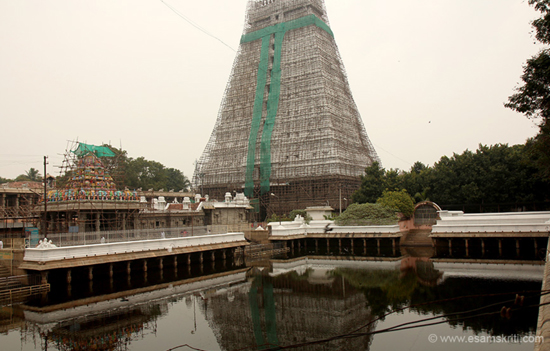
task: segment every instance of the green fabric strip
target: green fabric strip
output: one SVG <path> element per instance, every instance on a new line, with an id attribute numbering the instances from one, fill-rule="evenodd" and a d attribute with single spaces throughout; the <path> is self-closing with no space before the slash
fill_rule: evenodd
<path id="1" fill-rule="evenodd" d="M 281 27 L 285 27 L 284 31 L 292 30 L 310 25 L 315 25 L 329 33 L 333 37 L 335 37 L 330 27 L 326 23 L 316 16 L 312 14 L 298 19 L 278 24 L 261 29 L 257 31 L 246 34 L 241 37 L 241 44 L 244 43 L 254 41 L 264 37 L 281 31 Z"/>
<path id="2" fill-rule="evenodd" d="M 260 189 L 262 195 L 270 191 L 271 162 L 271 140 L 279 105 L 281 78 L 281 59 L 283 39 L 287 31 L 314 25 L 324 30 L 334 38 L 333 32 L 327 24 L 313 14 L 298 19 L 274 25 L 242 36 L 240 44 L 262 39 L 262 45 L 260 61 L 251 129 L 249 139 L 247 159 L 247 166 L 245 180 L 245 196 L 253 197 L 254 182 L 253 177 L 256 145 L 262 113 L 265 87 L 267 81 L 268 61 L 269 43 L 271 35 L 275 34 L 274 60 L 271 75 L 270 88 L 267 105 L 267 114 L 262 133 L 260 148 Z"/>
<path id="3" fill-rule="evenodd" d="M 274 59 L 271 76 L 270 89 L 267 105 L 267 115 L 262 133 L 261 144 L 260 175 L 260 184 L 261 194 L 269 193 L 270 187 L 271 163 L 271 140 L 278 108 L 280 96 L 281 68 L 281 60 L 282 44 L 284 37 L 285 31 L 275 33 L 274 45 L 275 43 Z"/>
<path id="4" fill-rule="evenodd" d="M 257 77 L 257 82 L 251 127 L 248 144 L 247 165 L 245 180 L 245 196 L 249 197 L 253 197 L 254 182 L 253 177 L 255 158 L 255 152 L 257 139 L 262 116 L 265 87 L 267 81 L 268 59 L 270 36 L 262 37 L 262 44 L 260 60 Z"/>

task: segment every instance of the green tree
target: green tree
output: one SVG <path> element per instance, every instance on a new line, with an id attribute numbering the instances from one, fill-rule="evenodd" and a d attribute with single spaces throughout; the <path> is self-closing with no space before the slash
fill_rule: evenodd
<path id="1" fill-rule="evenodd" d="M 169 189 L 180 190 L 189 191 L 190 187 L 190 182 L 188 178 L 183 174 L 183 172 L 174 168 L 168 168 L 166 170 L 168 181 L 167 179 L 167 184 L 166 188 Z"/>
<path id="2" fill-rule="evenodd" d="M 412 198 L 405 189 L 398 191 L 384 191 L 382 197 L 379 198 L 376 203 L 382 205 L 386 207 L 394 210 L 402 214 L 405 218 L 409 218 L 413 215 L 415 206 Z"/>
<path id="3" fill-rule="evenodd" d="M 550 140 L 550 49 L 545 47 L 527 61 L 523 68 L 523 74 L 521 78 L 523 82 L 521 86 L 515 88 L 516 93 L 510 96 L 505 104 L 506 107 L 523 114 L 527 117 L 536 121 L 540 127 L 539 134 L 529 142 L 531 147 L 530 151 L 537 162 L 537 165 L 540 171 L 539 175 L 547 180 L 550 173 Z M 536 32 L 535 37 L 541 43 L 546 45 L 550 44 L 550 1 L 546 0 L 529 0 L 528 3 L 541 13 L 541 17 L 533 21 L 532 24 Z"/>
<path id="4" fill-rule="evenodd" d="M 32 181 L 34 182 L 43 180 L 42 179 L 42 177 L 37 169 L 33 168 L 31 168 L 23 174 L 20 175 L 14 180 L 19 181 Z"/>
<path id="5" fill-rule="evenodd" d="M 378 161 L 373 163 L 373 164 L 365 169 L 365 175 L 361 177 L 361 184 L 360 189 L 355 192 L 352 196 L 352 201 L 356 203 L 374 203 L 381 196 L 383 192 L 386 188 L 386 171 L 381 166 Z"/>
<path id="6" fill-rule="evenodd" d="M 125 182 L 127 187 L 134 188 L 142 188 L 145 190 L 152 188 L 156 190 L 163 189 L 170 190 L 166 188 L 168 184 L 168 176 L 166 170 L 162 164 L 158 162 L 146 160 L 143 156 L 136 159 L 129 159 L 126 165 L 125 172 Z"/>
<path id="7" fill-rule="evenodd" d="M 11 182 L 13 181 L 11 180 L 6 178 L 0 177 L 0 184 Z"/>

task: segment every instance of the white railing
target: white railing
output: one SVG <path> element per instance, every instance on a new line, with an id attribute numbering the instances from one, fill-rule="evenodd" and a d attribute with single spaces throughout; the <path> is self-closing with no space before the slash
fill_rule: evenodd
<path id="1" fill-rule="evenodd" d="M 333 221 L 324 220 L 322 221 L 312 221 L 308 224 L 293 222 L 273 222 L 269 223 L 272 236 L 276 237 L 280 237 L 302 235 L 308 236 L 307 235 L 327 233 L 334 234 L 399 234 L 400 230 L 399 225 L 387 225 L 365 226 L 336 226 Z"/>
<path id="2" fill-rule="evenodd" d="M 221 225 L 199 226 L 190 226 L 174 228 L 138 229 L 134 230 L 106 231 L 94 232 L 66 233 L 55 233 L 46 235 L 48 240 L 58 247 L 88 245 L 104 243 L 127 242 L 131 241 L 150 240 L 166 238 L 178 238 L 196 236 L 201 236 L 215 234 L 223 234 L 231 232 L 241 232 L 249 228 L 248 224 L 242 225 Z"/>
<path id="3" fill-rule="evenodd" d="M 440 218 L 432 228 L 432 234 L 450 234 L 461 233 L 465 234 L 472 233 L 550 233 L 550 212 L 524 212 L 500 213 L 465 214 L 461 211 L 440 211 Z"/>
<path id="4" fill-rule="evenodd" d="M 170 252 L 174 249 L 185 247 L 193 247 L 205 245 L 211 245 L 227 243 L 245 242 L 244 233 L 231 233 L 224 234 L 175 238 L 121 242 L 87 245 L 59 247 L 37 248 L 25 249 L 24 261 L 44 262 L 67 259 L 79 258 L 99 256 L 148 251 L 163 250 Z"/>

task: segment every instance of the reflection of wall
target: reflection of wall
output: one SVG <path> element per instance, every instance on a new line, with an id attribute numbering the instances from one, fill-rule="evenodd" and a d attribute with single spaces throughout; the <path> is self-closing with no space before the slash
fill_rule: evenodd
<path id="1" fill-rule="evenodd" d="M 216 334 L 222 350 L 234 350 L 261 344 L 278 342 L 280 346 L 314 341 L 337 335 L 347 334 L 372 320 L 365 296 L 338 278 L 328 279 L 321 284 L 314 278 L 315 284 L 310 283 L 306 277 L 288 274 L 279 277 L 257 276 L 253 278 L 252 286 L 247 290 L 242 289 L 234 293 L 234 299 L 230 303 L 225 296 L 215 296 L 208 301 L 207 318 Z M 371 341 L 371 337 L 363 336 L 358 338 L 346 339 L 301 348 L 297 350 L 368 350 Z"/>
<path id="2" fill-rule="evenodd" d="M 168 309 L 167 301 L 160 304 L 141 305 L 128 310 L 115 310 L 95 315 L 85 315 L 51 324 L 39 325 L 28 321 L 25 330 L 30 331 L 35 335 L 39 334 L 41 339 L 54 344 L 61 350 L 127 350 L 132 340 L 136 340 L 143 337 L 143 330 L 154 328 L 158 317 L 167 313 Z"/>

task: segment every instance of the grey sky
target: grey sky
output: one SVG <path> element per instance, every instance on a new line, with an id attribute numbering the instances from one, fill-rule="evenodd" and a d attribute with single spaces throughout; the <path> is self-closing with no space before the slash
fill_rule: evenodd
<path id="1" fill-rule="evenodd" d="M 42 170 L 43 155 L 50 158 L 49 172 L 56 175 L 68 140 L 78 140 L 98 145 L 107 142 L 127 150 L 130 157 L 144 157 L 181 170 L 191 179 L 195 160 L 199 158 L 210 136 L 236 53 L 217 40 L 196 29 L 158 0 L 0 0 L 0 116 L 3 132 L 0 141 L 0 177 L 13 178 L 32 167 Z M 444 155 L 477 149 L 478 144 L 522 143 L 539 129 L 523 116 L 504 108 L 503 104 L 519 82 L 524 61 L 539 50 L 531 34 L 530 21 L 539 15 L 523 0 L 325 0 L 331 27 L 348 75 L 353 95 L 363 119 L 367 132 L 386 168 L 409 169 L 416 160 L 431 165 Z M 244 24 L 247 0 L 164 0 L 185 16 L 236 50 Z"/>

